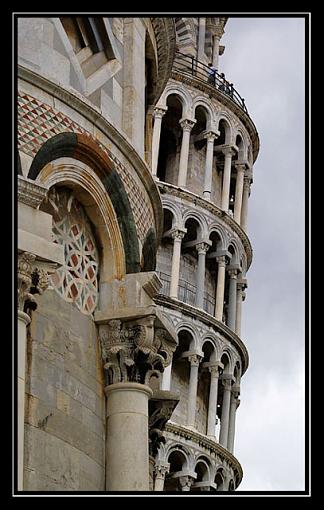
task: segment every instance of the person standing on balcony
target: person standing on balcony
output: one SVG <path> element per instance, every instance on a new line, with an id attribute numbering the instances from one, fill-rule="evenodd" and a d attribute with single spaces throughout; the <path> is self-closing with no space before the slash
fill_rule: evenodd
<path id="1" fill-rule="evenodd" d="M 208 74 L 208 83 L 209 83 L 215 86 L 215 82 L 217 70 L 215 67 L 213 67 L 212 63 L 209 63 L 208 66 L 209 67 Z"/>

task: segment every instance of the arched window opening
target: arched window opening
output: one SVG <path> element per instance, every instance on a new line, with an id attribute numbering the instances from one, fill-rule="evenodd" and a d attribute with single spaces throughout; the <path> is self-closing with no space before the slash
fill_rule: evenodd
<path id="1" fill-rule="evenodd" d="M 179 483 L 179 477 L 172 476 L 183 471 L 187 463 L 185 456 L 182 452 L 178 450 L 173 450 L 170 454 L 168 458 L 168 462 L 170 465 L 169 473 L 166 475 L 164 487 L 164 491 L 167 492 L 177 491 L 181 491 L 181 487 Z"/>
<path id="2" fill-rule="evenodd" d="M 224 479 L 223 475 L 222 470 L 218 470 L 215 477 L 214 481 L 216 485 L 216 491 L 223 491 L 224 489 Z"/>
<path id="3" fill-rule="evenodd" d="M 178 176 L 179 159 L 181 146 L 182 134 L 182 130 L 179 122 L 182 117 L 182 102 L 176 94 L 171 94 L 167 99 L 167 105 L 168 109 L 162 120 L 159 154 L 157 170 L 157 176 L 161 181 L 173 184 L 177 184 Z"/>
<path id="4" fill-rule="evenodd" d="M 206 274 L 205 287 L 204 306 L 204 310 L 208 312 L 210 315 L 214 315 L 215 309 L 215 301 L 216 289 L 218 274 L 218 264 L 216 260 L 216 253 L 219 248 L 221 244 L 221 239 L 219 235 L 215 230 L 210 234 L 209 239 L 212 243 L 212 245 L 207 253 L 206 258 Z"/>
<path id="5" fill-rule="evenodd" d="M 196 292 L 196 273 L 198 261 L 198 254 L 195 247 L 200 236 L 201 229 L 197 220 L 193 218 L 188 218 L 185 223 L 185 227 L 187 231 L 183 239 L 181 246 L 181 252 L 180 273 L 178 299 L 184 302 L 193 305 L 195 304 Z"/>
<path id="6" fill-rule="evenodd" d="M 168 209 L 164 208 L 163 211 L 163 234 L 160 246 L 159 246 L 157 254 L 157 263 L 159 270 L 158 275 L 162 282 L 163 286 L 160 291 L 162 295 L 169 296 L 170 294 L 171 267 L 173 248 L 173 240 L 171 236 L 172 235 L 167 233 L 171 230 L 174 223 L 174 217 L 172 212 Z"/>
<path id="7" fill-rule="evenodd" d="M 196 124 L 194 126 L 192 130 L 192 138 L 195 149 L 199 151 L 206 146 L 206 139 L 204 136 L 204 132 L 206 131 L 207 123 L 207 114 L 205 108 L 200 105 L 198 105 L 195 111 L 194 116 L 196 120 Z"/>
<path id="8" fill-rule="evenodd" d="M 82 313 L 89 315 L 93 313 L 98 303 L 99 256 L 95 237 L 92 226 L 81 203 L 76 198 L 72 190 L 64 187 L 52 188 L 48 195 L 47 201 L 41 208 L 53 216 L 53 241 L 64 246 L 65 263 L 50 276 L 50 281 L 53 288 L 65 301 L 74 303 Z"/>
<path id="9" fill-rule="evenodd" d="M 227 325 L 228 321 L 228 316 L 229 296 L 229 283 L 230 279 L 229 276 L 228 271 L 226 271 L 225 280 L 224 301 L 223 317 L 222 321 Z M 231 255 L 230 257 L 226 257 L 226 264 L 229 265 L 234 256 L 234 248 L 231 244 L 228 249 L 228 251 Z"/>
<path id="10" fill-rule="evenodd" d="M 193 345 L 193 337 L 187 330 L 181 330 L 178 334 L 178 345 L 173 355 L 171 378 L 171 392 L 180 392 L 180 395 L 188 395 L 190 372 L 190 365 L 187 358 L 182 355 L 191 350 Z M 187 398 L 181 398 L 173 413 L 173 420 L 178 421 L 182 423 L 186 422 L 187 416 Z"/>

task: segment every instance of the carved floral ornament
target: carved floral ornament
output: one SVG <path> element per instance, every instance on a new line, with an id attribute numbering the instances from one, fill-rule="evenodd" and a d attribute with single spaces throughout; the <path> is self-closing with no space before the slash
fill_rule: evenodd
<path id="1" fill-rule="evenodd" d="M 34 296 L 36 294 L 42 294 L 47 289 L 49 282 L 47 273 L 44 269 L 37 267 L 36 255 L 26 252 L 18 253 L 18 270 L 17 274 L 18 286 L 18 309 L 22 311 L 35 310 L 37 306 Z"/>
<path id="2" fill-rule="evenodd" d="M 136 382 L 145 384 L 146 380 L 146 376 L 149 371 L 163 372 L 165 367 L 171 362 L 172 355 L 177 345 L 169 340 L 167 332 L 162 328 L 154 326 L 156 315 L 149 315 L 133 321 L 110 320 L 107 324 L 99 325 L 99 333 L 107 385 L 122 382 Z"/>

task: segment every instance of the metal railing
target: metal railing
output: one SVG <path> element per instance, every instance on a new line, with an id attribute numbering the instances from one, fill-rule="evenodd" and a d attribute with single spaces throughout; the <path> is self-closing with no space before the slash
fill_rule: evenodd
<path id="1" fill-rule="evenodd" d="M 195 306 L 196 292 L 196 286 L 183 279 L 179 279 L 178 294 L 178 299 L 183 302 L 190 305 Z M 169 274 L 162 272 L 158 272 L 158 275 L 163 285 L 160 291 L 161 294 L 165 296 L 170 296 L 170 284 L 171 278 Z M 211 295 L 205 291 L 204 294 L 203 310 L 212 315 L 214 314 L 215 304 L 215 297 Z"/>
<path id="2" fill-rule="evenodd" d="M 190 55 L 184 54 L 180 52 L 176 52 L 173 64 L 173 69 L 178 72 L 194 77 L 197 79 L 214 87 L 219 91 L 228 97 L 237 104 L 248 114 L 247 107 L 246 109 L 245 101 L 236 90 L 233 85 L 225 78 L 224 74 L 213 70 L 209 67 Z"/>

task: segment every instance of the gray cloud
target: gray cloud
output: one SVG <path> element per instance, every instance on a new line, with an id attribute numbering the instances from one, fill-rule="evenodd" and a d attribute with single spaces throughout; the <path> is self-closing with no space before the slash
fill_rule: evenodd
<path id="1" fill-rule="evenodd" d="M 222 42 L 226 47 L 224 55 L 220 59 L 220 68 L 245 99 L 250 114 L 257 127 L 260 138 L 260 153 L 254 168 L 254 179 L 249 205 L 249 233 L 254 252 L 254 259 L 247 276 L 249 285 L 243 311 L 242 336 L 249 350 L 250 366 L 242 380 L 241 405 L 238 411 L 235 454 L 242 463 L 245 475 L 239 490 L 304 490 L 304 363 L 305 339 L 304 308 L 305 291 L 304 287 L 305 213 L 305 170 L 304 165 L 305 109 L 304 20 L 296 18 L 229 18 Z"/>

